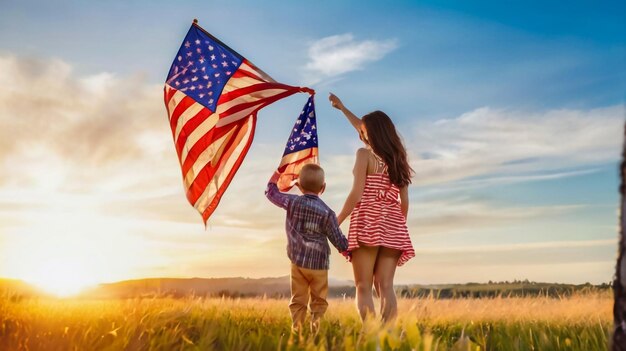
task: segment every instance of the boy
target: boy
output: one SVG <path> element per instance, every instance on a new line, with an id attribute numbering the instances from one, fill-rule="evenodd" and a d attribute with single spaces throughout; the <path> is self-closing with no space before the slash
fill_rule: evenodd
<path id="1" fill-rule="evenodd" d="M 292 328 L 297 331 L 303 323 L 306 315 L 308 301 L 311 314 L 311 329 L 315 332 L 319 327 L 319 321 L 327 309 L 328 275 L 330 249 L 326 238 L 346 257 L 348 244 L 338 225 L 335 213 L 318 197 L 325 190 L 324 171 L 318 164 L 307 164 L 301 169 L 297 185 L 303 195 L 299 196 L 281 193 L 278 189 L 276 183 L 280 174 L 276 172 L 270 180 L 266 192 L 267 198 L 277 206 L 287 210 L 286 222 L 287 242 L 287 254 L 291 261 L 291 299 L 289 307 L 291 312 L 292 322 Z"/>

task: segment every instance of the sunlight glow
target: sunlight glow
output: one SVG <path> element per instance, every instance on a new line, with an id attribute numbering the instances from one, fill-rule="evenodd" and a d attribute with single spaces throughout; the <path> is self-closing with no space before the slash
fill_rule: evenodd
<path id="1" fill-rule="evenodd" d="M 25 281 L 34 285 L 49 293 L 51 293 L 59 297 L 67 297 L 75 295 L 79 293 L 85 288 L 96 283 L 93 276 L 88 270 L 82 262 L 76 261 L 69 259 L 55 259 L 44 262 L 24 277 Z"/>
<path id="2" fill-rule="evenodd" d="M 141 275 L 143 265 L 164 265 L 158 256 L 147 257 L 146 244 L 136 232 L 141 230 L 142 223 L 121 218 L 115 218 L 105 215 L 99 205 L 106 200 L 100 195 L 89 196 L 63 193 L 44 187 L 31 193 L 23 193 L 37 202 L 24 203 L 33 209 L 25 210 L 15 217 L 16 225 L 3 228 L 4 235 L 0 236 L 0 276 L 22 280 L 48 293 L 61 297 L 75 296 L 88 287 L 107 282 L 134 278 Z"/>

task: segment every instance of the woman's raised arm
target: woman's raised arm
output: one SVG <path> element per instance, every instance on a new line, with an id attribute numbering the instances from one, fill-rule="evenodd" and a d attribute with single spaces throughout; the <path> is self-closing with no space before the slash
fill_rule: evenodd
<path id="1" fill-rule="evenodd" d="M 330 92 L 329 96 L 329 100 L 332 106 L 338 109 L 343 113 L 360 135 L 361 131 L 361 126 L 362 122 L 360 118 L 359 118 L 348 109 L 344 105 L 340 99 L 336 96 Z"/>

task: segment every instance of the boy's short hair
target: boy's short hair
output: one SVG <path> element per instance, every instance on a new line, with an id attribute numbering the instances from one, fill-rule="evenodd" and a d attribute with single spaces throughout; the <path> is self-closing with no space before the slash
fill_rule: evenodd
<path id="1" fill-rule="evenodd" d="M 303 166 L 300 172 L 298 181 L 303 190 L 304 190 L 316 193 L 320 193 L 325 183 L 325 179 L 324 172 L 323 168 L 316 164 L 307 164 Z"/>

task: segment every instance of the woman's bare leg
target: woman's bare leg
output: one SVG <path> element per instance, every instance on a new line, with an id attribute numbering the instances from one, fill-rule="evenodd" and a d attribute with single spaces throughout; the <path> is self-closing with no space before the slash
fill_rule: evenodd
<path id="1" fill-rule="evenodd" d="M 384 247 L 379 247 L 374 270 L 374 278 L 381 301 L 381 313 L 382 321 L 385 322 L 392 320 L 397 316 L 397 302 L 393 284 L 394 276 L 398 261 L 401 255 L 401 251 Z"/>
<path id="2" fill-rule="evenodd" d="M 375 311 L 372 293 L 372 289 L 374 272 L 374 268 L 376 261 L 378 251 L 378 247 L 366 246 L 361 246 L 352 252 L 352 262 L 356 288 L 356 303 L 362 320 L 365 320 L 368 314 L 375 315 Z"/>

